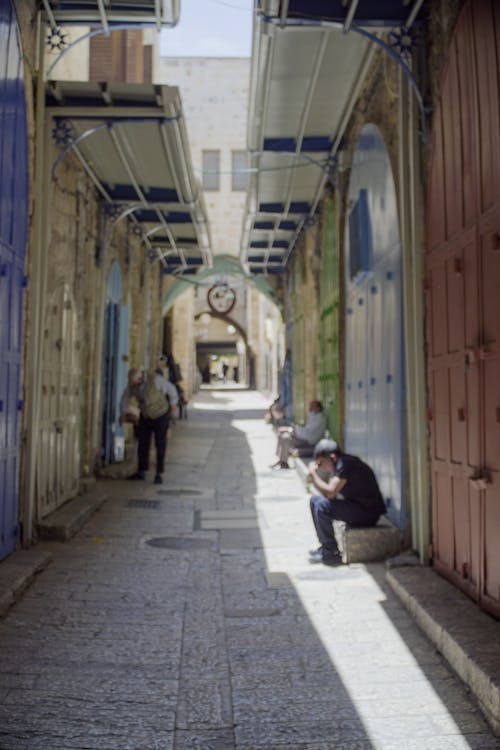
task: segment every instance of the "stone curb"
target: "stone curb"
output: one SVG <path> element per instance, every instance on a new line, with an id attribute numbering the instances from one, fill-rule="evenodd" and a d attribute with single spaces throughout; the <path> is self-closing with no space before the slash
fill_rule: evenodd
<path id="1" fill-rule="evenodd" d="M 108 497 L 104 494 L 90 493 L 85 495 L 79 496 L 68 502 L 44 519 L 37 525 L 37 529 L 40 539 L 45 540 L 66 541 L 76 534 L 83 525 L 103 504 Z"/>
<path id="2" fill-rule="evenodd" d="M 392 569 L 385 574 L 388 583 L 419 626 L 475 696 L 487 721 L 496 735 L 500 737 L 500 625 L 457 589 L 439 576 L 431 568 L 419 567 Z"/>
<path id="3" fill-rule="evenodd" d="M 52 560 L 52 554 L 33 550 L 18 550 L 0 563 L 0 618 L 5 616 L 7 612 L 14 603 L 19 600 L 38 574 L 46 568 Z"/>

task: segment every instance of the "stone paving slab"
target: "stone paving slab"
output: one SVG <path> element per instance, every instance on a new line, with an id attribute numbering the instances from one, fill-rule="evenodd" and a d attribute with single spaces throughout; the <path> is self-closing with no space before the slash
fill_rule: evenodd
<path id="1" fill-rule="evenodd" d="M 40 573 L 48 566 L 52 559 L 51 554 L 37 549 L 32 550 L 19 550 L 15 552 L 0 564 L 0 617 L 4 616 L 13 604 L 19 599 L 34 580 L 36 575 Z"/>
<path id="2" fill-rule="evenodd" d="M 53 560 L 0 622 L 0 750 L 398 750 L 488 750 L 500 747 L 473 698 L 411 618 L 386 581 L 384 565 L 353 565 L 335 569 L 308 566 L 307 551 L 317 545 L 305 493 L 295 472 L 268 471 L 276 437 L 262 419 L 265 403 L 256 392 L 203 392 L 190 403 L 190 416 L 171 431 L 164 485 L 160 489 L 150 480 L 134 483 L 113 479 L 98 480 L 95 493 L 105 490 L 108 499 L 68 543 L 45 542 L 37 548 Z M 201 529 L 200 519 L 214 522 L 214 529 Z M 240 521 L 252 523 L 252 528 L 233 528 Z M 195 444 L 188 461 L 184 455 Z"/>

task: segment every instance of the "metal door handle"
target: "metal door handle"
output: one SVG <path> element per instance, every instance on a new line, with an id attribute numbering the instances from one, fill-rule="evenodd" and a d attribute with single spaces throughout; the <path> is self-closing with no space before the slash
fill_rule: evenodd
<path id="1" fill-rule="evenodd" d="M 480 475 L 478 476 L 474 476 L 469 479 L 470 483 L 475 489 L 480 490 L 487 490 L 489 485 L 492 483 L 489 477 L 485 475 Z"/>

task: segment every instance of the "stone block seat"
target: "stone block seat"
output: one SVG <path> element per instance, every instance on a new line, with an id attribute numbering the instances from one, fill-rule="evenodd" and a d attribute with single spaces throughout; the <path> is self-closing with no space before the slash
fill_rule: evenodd
<path id="1" fill-rule="evenodd" d="M 402 548 L 402 538 L 400 530 L 383 515 L 375 527 L 357 528 L 350 527 L 344 522 L 334 520 L 333 524 L 335 537 L 344 563 L 369 562 L 384 560 L 399 553 Z"/>
<path id="2" fill-rule="evenodd" d="M 385 517 L 381 517 L 376 526 L 363 528 L 354 528 L 341 521 L 334 521 L 333 526 L 335 537 L 344 563 L 374 562 L 386 559 L 397 554 L 402 550 L 403 542 L 400 530 Z M 308 492 L 312 494 L 315 490 L 309 479 L 307 465 L 310 459 L 304 459 L 296 456 L 291 459 Z"/>

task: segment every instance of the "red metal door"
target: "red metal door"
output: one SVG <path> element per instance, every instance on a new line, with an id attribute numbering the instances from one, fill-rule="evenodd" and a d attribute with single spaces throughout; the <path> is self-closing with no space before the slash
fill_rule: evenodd
<path id="1" fill-rule="evenodd" d="M 500 204 L 500 139 L 499 60 L 496 54 L 500 40 L 500 6 L 491 0 L 471 0 L 462 12 L 451 44 L 438 108 L 434 119 L 433 150 L 430 176 L 426 267 L 428 311 L 428 379 L 429 383 L 433 509 L 433 564 L 438 571 L 452 580 L 495 616 L 500 617 Z"/>

